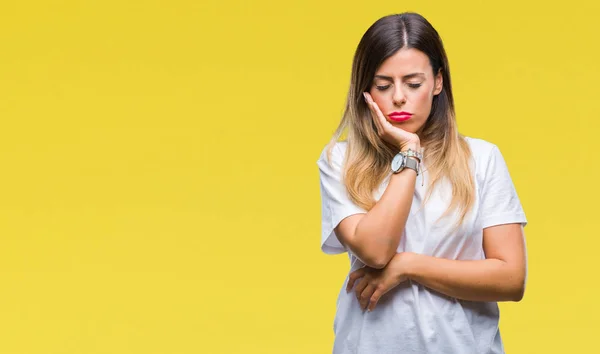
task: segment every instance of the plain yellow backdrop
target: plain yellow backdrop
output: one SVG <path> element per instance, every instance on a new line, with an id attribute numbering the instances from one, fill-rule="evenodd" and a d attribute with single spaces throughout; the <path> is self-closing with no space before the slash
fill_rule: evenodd
<path id="1" fill-rule="evenodd" d="M 597 37 L 598 1 L 575 1 L 552 4 L 544 1 L 419 1 L 409 2 L 387 1 L 78 1 L 4 1 L 0 6 L 0 319 L 0 354 L 96 353 L 331 353 L 336 296 L 348 269 L 347 256 L 326 256 L 320 252 L 320 203 L 317 158 L 340 119 L 349 82 L 352 55 L 364 31 L 380 16 L 414 10 L 427 17 L 441 34 L 448 52 L 461 133 L 496 143 L 503 152 L 528 218 L 529 281 L 523 302 L 501 304 L 501 330 L 508 353 L 600 353 L 597 342 L 598 322 L 598 183 L 600 50 Z"/>

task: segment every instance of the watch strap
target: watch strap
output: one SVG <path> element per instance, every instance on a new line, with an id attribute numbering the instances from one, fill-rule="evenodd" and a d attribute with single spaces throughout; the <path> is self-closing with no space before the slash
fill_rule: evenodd
<path id="1" fill-rule="evenodd" d="M 414 170 L 417 172 L 417 176 L 419 175 L 420 167 L 420 163 L 418 159 L 414 157 L 408 157 L 405 152 L 399 152 L 394 158 L 392 162 L 392 172 L 397 173 L 401 172 L 405 168 L 409 168 Z M 400 158 L 400 166 L 394 167 L 398 160 Z"/>
<path id="2" fill-rule="evenodd" d="M 419 173 L 419 162 L 414 158 L 406 158 L 405 161 L 405 166 L 403 167 L 413 169 L 417 174 L 418 177 Z"/>

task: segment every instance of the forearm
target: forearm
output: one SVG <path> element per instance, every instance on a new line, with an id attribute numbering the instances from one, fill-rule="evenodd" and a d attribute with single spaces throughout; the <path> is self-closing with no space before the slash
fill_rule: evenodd
<path id="1" fill-rule="evenodd" d="M 452 260 L 411 253 L 407 265 L 407 277 L 425 286 L 451 297 L 472 301 L 519 301 L 523 296 L 525 285 L 525 270 L 499 259 L 470 260 Z"/>
<path id="2" fill-rule="evenodd" d="M 389 184 L 378 202 L 359 222 L 356 227 L 353 244 L 355 253 L 362 259 L 368 259 L 371 267 L 383 268 L 395 254 L 410 211 L 415 187 L 416 171 L 407 168 L 399 173 L 391 175 Z"/>

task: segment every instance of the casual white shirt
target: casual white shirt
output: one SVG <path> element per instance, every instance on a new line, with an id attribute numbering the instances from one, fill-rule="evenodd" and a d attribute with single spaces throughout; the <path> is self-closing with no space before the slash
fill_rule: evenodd
<path id="1" fill-rule="evenodd" d="M 384 295 L 373 311 L 368 312 L 361 309 L 353 291 L 346 293 L 345 288 L 348 279 L 347 275 L 337 298 L 337 308 L 333 326 L 335 337 L 333 354 L 359 353 L 365 354 L 410 353 L 504 353 L 498 325 L 499 312 L 497 302 L 477 302 L 461 300 L 444 295 L 413 281 L 404 282 Z M 411 209 L 396 252 L 411 252 L 455 260 L 476 260 L 485 259 L 483 247 L 483 229 L 495 225 L 511 223 L 528 224 L 504 160 L 497 146 L 484 140 L 466 137 L 471 150 L 473 166 L 475 174 L 476 200 L 472 210 L 457 230 L 453 232 L 457 212 L 434 223 L 445 211 L 451 199 L 451 186 L 446 182 L 438 185 L 424 208 L 419 210 L 427 189 L 428 175 L 424 161 L 424 172 L 417 177 Z M 350 264 L 349 273 L 364 266 L 361 261 L 341 245 L 334 232 L 334 228 L 347 216 L 368 212 L 351 201 L 342 180 L 341 171 L 347 143 L 338 141 L 333 149 L 330 166 L 327 161 L 325 148 L 317 162 L 320 173 L 320 184 L 322 207 L 322 225 L 321 250 L 328 254 L 348 253 Z M 382 183 L 373 196 L 378 201 L 389 183 L 390 174 Z"/>

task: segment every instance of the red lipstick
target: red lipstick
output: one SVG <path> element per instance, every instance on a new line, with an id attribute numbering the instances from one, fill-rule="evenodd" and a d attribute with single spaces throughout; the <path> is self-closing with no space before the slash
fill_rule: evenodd
<path id="1" fill-rule="evenodd" d="M 412 114 L 407 112 L 401 111 L 403 112 L 393 112 L 388 115 L 389 118 L 394 121 L 401 122 L 409 120 L 412 116 Z"/>

